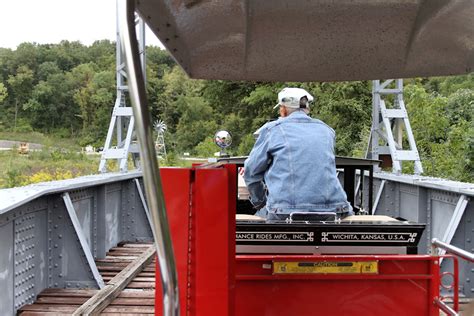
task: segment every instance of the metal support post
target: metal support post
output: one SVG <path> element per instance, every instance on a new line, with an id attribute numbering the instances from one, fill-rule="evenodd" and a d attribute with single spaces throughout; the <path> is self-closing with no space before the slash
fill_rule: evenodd
<path id="1" fill-rule="evenodd" d="M 377 193 L 373 207 L 371 213 L 373 215 L 375 215 L 377 207 L 383 192 L 386 181 L 387 180 L 383 180 L 382 179 L 381 184 Z"/>
<path id="2" fill-rule="evenodd" d="M 145 198 L 144 194 L 141 188 L 141 186 L 138 180 L 139 179 L 134 179 L 135 185 L 136 183 L 137 190 L 139 194 L 141 202 L 145 212 L 150 228 L 152 227 L 152 221 L 150 217 L 149 211 Z"/>
<path id="3" fill-rule="evenodd" d="M 442 241 L 448 244 L 450 244 L 458 227 L 463 215 L 468 203 L 468 199 L 466 195 L 461 195 L 457 203 L 454 211 L 450 221 L 443 236 Z M 444 255 L 446 250 L 442 249 L 440 251 L 440 255 Z"/>
<path id="4" fill-rule="evenodd" d="M 131 153 L 135 167 L 138 167 L 138 159 L 139 149 L 137 144 L 132 142 L 135 137 L 133 132 L 135 124 L 132 108 L 127 106 L 126 102 L 128 90 L 127 79 L 127 74 L 125 68 L 124 57 L 120 48 L 121 42 L 119 27 L 119 18 L 117 13 L 117 31 L 116 54 L 116 71 L 117 95 L 106 139 L 99 166 L 99 172 L 103 173 L 107 172 L 107 160 L 117 160 L 120 172 L 126 172 L 128 169 L 128 157 Z M 145 49 L 145 24 L 143 20 L 136 15 L 135 18 L 135 25 L 138 25 L 139 33 L 138 31 L 139 51 L 142 71 L 145 75 L 146 62 Z M 113 141 L 115 135 L 115 143 Z"/>
<path id="5" fill-rule="evenodd" d="M 403 79 L 391 79 L 383 82 L 377 80 L 373 81 L 372 93 L 373 97 L 372 124 L 371 132 L 367 154 L 367 158 L 374 159 L 379 159 L 380 155 L 390 155 L 392 162 L 392 172 L 399 174 L 402 172 L 402 161 L 414 161 L 414 174 L 421 174 L 423 170 L 416 144 L 408 117 L 403 98 Z M 409 145 L 409 149 L 404 149 L 404 134 Z M 392 98 L 391 107 L 385 102 Z M 380 144 L 382 139 L 385 145 Z M 392 86 L 392 88 L 387 87 Z"/>
<path id="6" fill-rule="evenodd" d="M 102 277 L 99 272 L 93 257 L 92 253 L 85 237 L 84 233 L 80 224 L 70 197 L 69 193 L 65 192 L 62 196 L 68 213 L 81 246 L 90 268 L 99 288 L 102 289 L 105 285 Z"/>

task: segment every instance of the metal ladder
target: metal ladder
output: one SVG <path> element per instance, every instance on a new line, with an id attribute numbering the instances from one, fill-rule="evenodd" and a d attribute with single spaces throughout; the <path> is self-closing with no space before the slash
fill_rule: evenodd
<path id="1" fill-rule="evenodd" d="M 369 141 L 368 158 L 375 159 L 379 159 L 379 155 L 389 154 L 392 160 L 393 172 L 399 174 L 402 172 L 402 161 L 414 161 L 414 173 L 418 175 L 424 172 L 411 127 L 403 98 L 403 79 L 390 79 L 382 82 L 374 79 L 372 88 L 373 98 L 372 127 Z M 403 149 L 403 143 L 404 129 L 408 141 L 409 149 Z M 384 99 L 393 96 L 392 108 L 388 108 Z M 386 145 L 380 145 L 380 138 L 382 138 Z"/>
<path id="2" fill-rule="evenodd" d="M 99 172 L 104 173 L 108 171 L 107 166 L 107 162 L 111 160 L 117 160 L 118 165 L 120 172 L 126 172 L 128 169 L 128 155 L 132 154 L 133 161 L 136 168 L 139 168 L 139 145 L 131 142 L 135 138 L 134 131 L 135 120 L 133 114 L 132 107 L 126 105 L 126 96 L 128 92 L 128 87 L 126 84 L 127 74 L 125 70 L 124 56 L 121 50 L 121 41 L 117 26 L 116 60 L 117 68 L 116 72 L 117 90 L 117 96 L 108 130 L 107 135 L 99 165 Z M 135 23 L 138 25 L 139 33 L 138 38 L 140 54 L 140 58 L 143 72 L 145 75 L 145 23 L 136 15 Z"/>

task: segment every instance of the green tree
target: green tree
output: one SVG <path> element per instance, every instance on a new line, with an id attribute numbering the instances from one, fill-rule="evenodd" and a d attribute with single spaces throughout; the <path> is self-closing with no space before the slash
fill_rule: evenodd
<path id="1" fill-rule="evenodd" d="M 241 155 L 244 156 L 249 155 L 249 154 L 253 147 L 255 143 L 255 139 L 252 134 L 248 134 L 244 136 L 243 136 L 238 148 L 237 153 L 237 155 Z"/>
<path id="2" fill-rule="evenodd" d="M 8 97 L 8 92 L 5 86 L 1 81 L 0 83 L 0 104 L 2 104 L 4 100 Z"/>
<path id="3" fill-rule="evenodd" d="M 435 92 L 429 93 L 420 85 L 407 85 L 405 89 L 405 98 L 412 128 L 423 163 L 425 175 L 440 177 L 469 182 L 474 181 L 472 155 L 474 128 L 472 121 L 472 105 L 474 101 L 474 94 L 469 90 L 460 90 L 447 97 L 440 95 Z"/>
<path id="4" fill-rule="evenodd" d="M 312 116 L 320 119 L 333 128 L 336 132 L 336 152 L 338 155 L 349 156 L 355 149 L 355 145 L 359 142 L 362 131 L 371 125 L 371 91 L 368 82 L 357 81 L 354 82 L 310 84 L 307 88 L 315 97 L 314 105 L 311 111 Z"/>
<path id="5" fill-rule="evenodd" d="M 63 137 L 75 135 L 80 128 L 80 122 L 77 116 L 79 109 L 74 103 L 73 94 L 73 83 L 65 73 L 59 72 L 48 76 L 46 80 L 41 80 L 34 88 L 31 97 L 24 107 L 30 119 L 31 124 L 34 128 L 43 132 L 50 132 L 57 131 Z"/>
<path id="6" fill-rule="evenodd" d="M 155 46 L 149 46 L 146 50 L 147 63 L 147 67 L 154 72 L 157 76 L 157 78 L 161 79 L 165 73 L 169 71 L 176 66 L 176 63 L 167 51 Z"/>
<path id="7" fill-rule="evenodd" d="M 175 133 L 180 119 L 186 107 L 182 105 L 187 102 L 182 102 L 188 97 L 192 98 L 199 97 L 202 81 L 189 79 L 182 69 L 178 67 L 174 67 L 170 72 L 166 72 L 163 77 L 163 84 L 161 92 L 158 94 L 156 106 L 157 110 L 157 116 L 165 122 L 168 126 L 168 130 L 171 134 Z"/>
<path id="8" fill-rule="evenodd" d="M 178 143 L 178 150 L 183 151 L 181 152 L 188 151 L 195 152 L 195 147 L 207 137 L 214 135 L 217 129 L 217 125 L 213 118 L 213 110 L 201 97 L 194 97 L 182 96 L 176 102 L 182 114 L 179 120 L 176 131 L 176 136 Z"/>
<path id="9" fill-rule="evenodd" d="M 92 78 L 88 78 L 88 69 L 84 69 L 82 74 L 86 83 L 84 87 L 78 89 L 74 95 L 74 99 L 80 109 L 80 115 L 83 121 L 82 135 L 83 141 L 83 145 L 93 143 L 91 144 L 99 146 L 104 143 L 115 99 L 115 82 L 114 73 L 110 71 L 103 71 L 94 73 Z"/>
<path id="10" fill-rule="evenodd" d="M 220 149 L 214 142 L 214 141 L 213 137 L 206 137 L 205 139 L 198 144 L 195 148 L 196 155 L 199 157 L 205 157 L 203 158 L 213 157 L 215 153 L 220 151 Z"/>
<path id="11" fill-rule="evenodd" d="M 20 66 L 17 70 L 15 75 L 10 75 L 7 81 L 11 90 L 10 97 L 14 99 L 14 119 L 13 130 L 16 131 L 19 112 L 23 105 L 29 99 L 33 85 L 33 81 L 34 79 L 32 70 L 25 66 Z"/>
<path id="12" fill-rule="evenodd" d="M 57 74 L 62 72 L 61 70 L 56 63 L 56 62 L 51 61 L 47 61 L 39 65 L 38 68 L 35 78 L 36 79 L 35 81 L 47 80 L 47 78 L 51 75 Z"/>
<path id="13" fill-rule="evenodd" d="M 463 120 L 465 121 L 472 122 L 474 118 L 474 87 L 471 89 L 460 89 L 453 93 L 448 97 L 448 101 L 446 107 L 446 113 L 451 124 L 457 123 Z"/>

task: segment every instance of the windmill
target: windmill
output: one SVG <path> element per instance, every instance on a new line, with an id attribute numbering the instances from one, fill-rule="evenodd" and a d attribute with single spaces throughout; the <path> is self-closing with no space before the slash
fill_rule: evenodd
<path id="1" fill-rule="evenodd" d="M 160 158 L 166 159 L 166 149 L 164 139 L 164 132 L 166 131 L 167 127 L 165 123 L 161 120 L 157 120 L 154 124 L 154 128 L 157 134 L 157 137 L 155 141 L 155 148 L 157 153 Z"/>

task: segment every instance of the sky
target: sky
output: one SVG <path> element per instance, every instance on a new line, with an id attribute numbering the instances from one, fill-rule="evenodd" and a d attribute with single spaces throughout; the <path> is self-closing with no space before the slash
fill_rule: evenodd
<path id="1" fill-rule="evenodd" d="M 41 44 L 58 43 L 62 40 L 79 41 L 86 45 L 91 45 L 94 41 L 103 39 L 116 40 L 116 0 L 0 0 L 0 47 L 15 49 L 22 42 L 35 42 Z M 163 46 L 151 31 L 147 29 L 145 41 L 147 45 Z"/>

